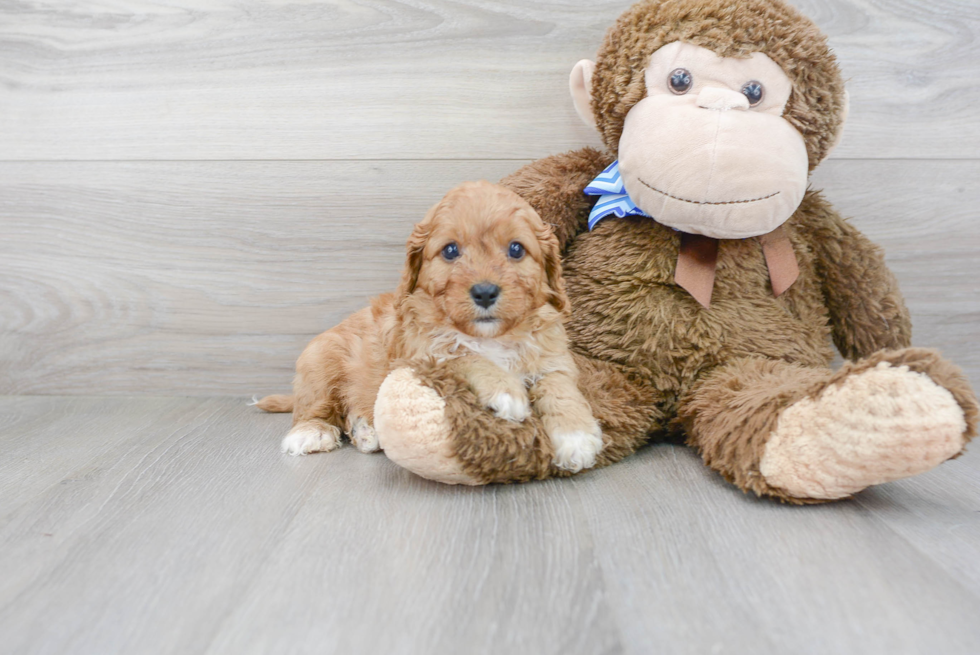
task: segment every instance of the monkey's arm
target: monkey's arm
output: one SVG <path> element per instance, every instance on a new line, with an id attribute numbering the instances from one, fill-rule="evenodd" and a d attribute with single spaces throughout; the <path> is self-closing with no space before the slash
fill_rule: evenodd
<path id="1" fill-rule="evenodd" d="M 911 340 L 911 320 L 895 278 L 885 263 L 883 251 L 847 222 L 816 192 L 808 192 L 801 208 L 809 215 L 804 229 L 808 231 L 810 244 L 816 258 L 816 264 L 830 316 L 834 342 L 844 358 L 852 360 L 869 356 L 878 350 L 908 347 Z"/>
<path id="2" fill-rule="evenodd" d="M 519 194 L 538 212 L 544 222 L 552 226 L 563 251 L 571 239 L 587 228 L 588 217 L 597 197 L 583 194 L 583 189 L 613 161 L 613 157 L 588 146 L 582 149 L 551 156 L 532 162 L 502 180 L 501 184 Z"/>

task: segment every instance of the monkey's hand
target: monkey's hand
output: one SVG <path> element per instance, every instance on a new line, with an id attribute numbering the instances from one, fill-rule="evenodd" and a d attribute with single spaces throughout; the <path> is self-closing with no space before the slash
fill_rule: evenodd
<path id="1" fill-rule="evenodd" d="M 809 220 L 797 228 L 808 237 L 829 312 L 834 342 L 844 358 L 854 360 L 869 356 L 881 350 L 909 347 L 911 340 L 911 320 L 895 277 L 885 264 L 883 251 L 855 228 L 841 218 L 819 194 L 808 193 L 802 205 Z"/>

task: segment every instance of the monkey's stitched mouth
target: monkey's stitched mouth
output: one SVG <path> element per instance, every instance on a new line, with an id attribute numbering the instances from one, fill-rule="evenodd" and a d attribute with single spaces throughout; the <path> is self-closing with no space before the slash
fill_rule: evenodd
<path id="1" fill-rule="evenodd" d="M 639 182 L 656 192 L 669 198 L 688 203 L 698 205 L 725 205 L 753 203 L 768 199 L 780 194 L 782 192 L 778 191 L 762 197 L 751 199 L 716 202 L 700 201 L 696 201 L 678 197 L 656 188 L 646 182 L 638 177 Z"/>

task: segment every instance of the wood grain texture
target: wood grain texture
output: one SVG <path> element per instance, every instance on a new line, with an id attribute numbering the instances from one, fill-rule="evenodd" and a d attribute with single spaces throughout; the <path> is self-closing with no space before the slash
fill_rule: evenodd
<path id="1" fill-rule="evenodd" d="M 89 387 L 88 393 L 156 392 L 198 394 L 249 393 L 289 386 L 293 362 L 310 338 L 366 304 L 371 296 L 394 289 L 404 260 L 404 245 L 413 224 L 457 181 L 483 177 L 498 178 L 516 167 L 513 162 L 357 163 L 253 163 L 0 164 L 0 219 L 6 232 L 0 244 L 0 388 L 9 393 L 55 393 L 54 388 Z"/>
<path id="2" fill-rule="evenodd" d="M 0 163 L 0 349 L 0 393 L 145 393 L 197 395 L 265 393 L 289 388 L 294 360 L 310 338 L 397 284 L 409 228 L 449 188 L 465 178 L 497 179 L 520 166 L 521 162 L 418 162 Z M 980 206 L 980 162 L 931 162 L 829 161 L 817 171 L 813 186 L 823 186 L 840 211 L 885 247 L 913 311 L 916 344 L 941 348 L 980 384 L 980 294 L 976 282 L 980 277 L 980 227 L 974 207 Z"/>
<path id="3" fill-rule="evenodd" d="M 420 480 L 379 455 L 364 456 L 351 449 L 299 459 L 279 455 L 277 445 L 290 420 L 209 395 L 247 395 L 288 389 L 294 359 L 309 339 L 397 283 L 408 228 L 448 189 L 466 178 L 498 179 L 530 159 L 599 142 L 573 113 L 565 80 L 575 60 L 594 56 L 604 32 L 630 0 L 462 0 L 210 0 L 204 3 L 103 0 L 70 3 L 12 0 L 0 6 L 0 394 L 71 394 L 67 396 L 0 396 L 0 653 L 637 653 L 976 653 L 980 634 L 980 457 L 975 451 L 922 476 L 864 492 L 851 502 L 797 509 L 742 497 L 681 447 L 651 447 L 613 467 L 569 480 L 461 490 Z M 812 179 L 845 215 L 886 249 L 913 312 L 916 344 L 940 347 L 980 385 L 980 223 L 975 219 L 980 200 L 980 8 L 974 0 L 793 0 L 827 32 L 849 80 L 852 112 L 843 143 Z"/>
<path id="4" fill-rule="evenodd" d="M 952 577 L 973 591 L 980 590 L 980 481 L 980 448 L 971 445 L 970 455 L 946 463 L 940 468 L 919 476 L 890 485 L 886 485 L 858 497 L 857 502 L 863 509 L 877 517 L 919 550 L 929 554 L 930 558 Z"/>
<path id="5" fill-rule="evenodd" d="M 0 17 L 0 148 L 1 160 L 214 159 L 346 159 L 533 158 L 597 141 L 573 114 L 566 78 L 576 60 L 594 56 L 605 31 L 630 1 L 468 1 L 320 0 L 268 2 L 215 0 L 206 3 L 94 0 L 57 6 L 35 0 L 7 2 Z M 796 0 L 795 4 L 825 30 L 849 80 L 853 111 L 838 158 L 974 158 L 980 150 L 976 105 L 980 102 L 980 7 L 971 0 Z"/>
<path id="6" fill-rule="evenodd" d="M 0 412 L 27 410 L 46 420 L 41 428 L 16 431 L 17 443 L 0 458 L 3 510 L 0 514 L 0 599 L 0 651 L 7 653 L 64 653 L 201 652 L 231 601 L 241 595 L 275 544 L 274 536 L 283 531 L 304 501 L 319 473 L 316 467 L 297 468 L 294 461 L 280 461 L 274 440 L 263 441 L 273 426 L 264 416 L 254 416 L 239 403 L 179 399 L 120 399 L 112 402 L 53 398 L 5 401 Z M 13 504 L 6 501 L 18 479 L 33 471 L 44 471 L 42 478 L 29 477 L 30 492 Z M 75 457 L 67 457 L 62 449 L 75 449 Z M 17 466 L 16 461 L 27 458 L 27 466 Z"/>
<path id="7" fill-rule="evenodd" d="M 695 453 L 682 447 L 657 446 L 606 470 L 570 481 L 581 491 L 612 612 L 618 617 L 629 652 L 728 653 L 875 653 L 974 652 L 980 636 L 980 627 L 959 613 L 976 602 L 978 589 L 936 562 L 929 550 L 909 542 L 879 519 L 879 514 L 902 515 L 919 531 L 941 538 L 946 522 L 921 513 L 911 518 L 907 508 L 879 494 L 902 494 L 901 482 L 860 493 L 859 500 L 805 508 L 785 506 L 745 496 L 702 465 Z M 944 476 L 945 466 L 930 474 L 942 488 L 976 508 L 980 503 L 973 491 Z M 959 546 L 973 576 L 978 572 L 975 544 Z M 980 518 L 954 507 L 949 510 L 974 529 L 980 524 Z M 614 503 L 604 499 L 610 485 L 617 490 Z M 975 472 L 978 458 L 973 452 L 968 464 Z M 869 511 L 865 503 L 878 503 L 877 511 Z"/>
<path id="8" fill-rule="evenodd" d="M 447 487 L 418 478 L 378 456 L 365 463 L 348 447 L 354 461 L 331 463 L 331 468 L 280 541 L 280 545 L 211 643 L 208 653 L 334 652 L 339 653 L 620 653 L 617 623 L 606 604 L 604 586 L 577 497 L 558 480 L 541 485 L 475 489 Z M 340 471 L 348 462 L 357 468 Z M 257 625 L 279 627 L 255 630 Z"/>
<path id="9" fill-rule="evenodd" d="M 817 169 L 811 181 L 813 188 L 821 188 L 840 213 L 885 249 L 887 262 L 898 278 L 913 320 L 913 345 L 937 348 L 965 369 L 976 389 L 980 389 L 980 263 L 980 223 L 977 219 L 980 205 L 980 162 L 934 161 L 827 162 Z"/>
<path id="10" fill-rule="evenodd" d="M 894 654 L 915 653 L 973 654 L 980 635 L 980 545 L 969 536 L 980 530 L 980 458 L 974 452 L 923 476 L 865 492 L 854 501 L 807 508 L 790 507 L 744 497 L 705 468 L 691 450 L 669 446 L 647 448 L 616 466 L 567 480 L 472 489 L 448 487 L 417 478 L 380 455 L 362 455 L 349 446 L 333 453 L 292 459 L 276 449 L 289 417 L 263 414 L 232 399 L 0 397 L 0 653 L 184 653 L 621 653 Z"/>

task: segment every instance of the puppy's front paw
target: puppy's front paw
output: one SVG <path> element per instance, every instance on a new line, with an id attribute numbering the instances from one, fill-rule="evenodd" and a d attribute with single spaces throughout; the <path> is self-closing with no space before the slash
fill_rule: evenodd
<path id="1" fill-rule="evenodd" d="M 501 392 L 492 396 L 486 406 L 493 411 L 496 417 L 516 422 L 522 422 L 530 416 L 531 412 L 531 407 L 526 395 L 522 396 L 516 396 L 505 392 Z"/>
<path id="2" fill-rule="evenodd" d="M 595 466 L 597 456 L 603 448 L 600 428 L 596 425 L 592 430 L 555 430 L 550 435 L 555 453 L 553 462 L 557 467 L 574 473 Z"/>
<path id="3" fill-rule="evenodd" d="M 341 443 L 341 431 L 337 427 L 321 422 L 306 421 L 295 425 L 283 439 L 281 446 L 282 452 L 293 456 L 308 454 L 314 452 L 326 452 L 336 449 Z"/>

